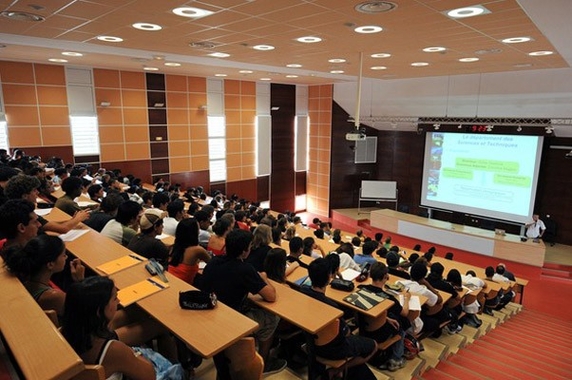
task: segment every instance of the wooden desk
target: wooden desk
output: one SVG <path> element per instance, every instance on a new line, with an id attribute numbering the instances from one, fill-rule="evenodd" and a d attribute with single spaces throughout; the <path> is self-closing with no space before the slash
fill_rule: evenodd
<path id="1" fill-rule="evenodd" d="M 425 241 L 442 244 L 451 247 L 483 255 L 540 267 L 544 264 L 545 247 L 543 242 L 535 243 L 530 240 L 521 243 L 519 236 L 510 234 L 504 236 L 496 235 L 492 231 L 436 220 L 385 209 L 371 212 L 371 226 L 382 230 Z"/>
<path id="2" fill-rule="evenodd" d="M 62 336 L 37 303 L 31 296 L 18 279 L 6 271 L 1 271 L 0 276 L 0 304 L 4 306 L 0 308 L 0 330 L 6 341 L 26 379 L 30 380 L 57 379 L 68 379 L 78 374 L 85 368 L 81 359 Z M 0 264 L 3 268 L 3 262 L 0 258 Z"/>
<path id="3" fill-rule="evenodd" d="M 143 299 L 137 302 L 139 306 L 177 336 L 198 354 L 205 358 L 209 358 L 230 346 L 241 338 L 250 334 L 258 328 L 258 324 L 252 320 L 220 302 L 211 310 L 187 310 L 181 309 L 178 303 L 179 292 L 197 289 L 170 274 L 166 273 L 170 287 Z M 143 280 L 149 276 L 142 263 L 112 275 L 110 277 L 119 289 L 123 288 Z"/>

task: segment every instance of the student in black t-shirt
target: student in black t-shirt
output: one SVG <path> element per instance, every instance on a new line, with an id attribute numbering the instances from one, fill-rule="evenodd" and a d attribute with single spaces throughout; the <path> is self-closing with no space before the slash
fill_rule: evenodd
<path id="1" fill-rule="evenodd" d="M 454 286 L 443 278 L 444 267 L 441 263 L 437 262 L 431 265 L 431 270 L 426 279 L 434 288 L 451 294 L 452 296 L 444 306 L 444 309 L 450 314 L 451 322 L 447 325 L 447 329 L 450 334 L 456 333 L 462 331 L 462 326 L 459 322 L 459 316 L 462 311 L 461 303 L 462 299 Z"/>

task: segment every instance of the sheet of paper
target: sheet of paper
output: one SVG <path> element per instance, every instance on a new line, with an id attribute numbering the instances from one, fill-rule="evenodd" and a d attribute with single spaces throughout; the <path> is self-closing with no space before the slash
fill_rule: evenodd
<path id="1" fill-rule="evenodd" d="M 122 270 L 133 266 L 139 263 L 148 260 L 144 257 L 140 256 L 136 254 L 130 254 L 108 262 L 98 266 L 95 268 L 102 272 L 110 275 L 117 272 Z"/>
<path id="2" fill-rule="evenodd" d="M 409 310 L 421 310 L 421 305 L 420 300 L 418 296 L 411 295 L 409 302 Z M 399 301 L 402 306 L 404 305 L 404 298 L 403 294 L 399 294 Z"/>
<path id="3" fill-rule="evenodd" d="M 64 234 L 59 235 L 60 238 L 65 242 L 70 242 L 75 240 L 85 234 L 91 231 L 90 230 L 90 229 L 85 228 L 83 229 L 73 229 L 68 232 Z"/>
<path id="4" fill-rule="evenodd" d="M 348 268 L 341 272 L 342 278 L 345 280 L 352 281 L 359 276 L 361 272 Z"/>
<path id="5" fill-rule="evenodd" d="M 169 284 L 164 283 L 159 279 L 155 277 L 152 277 L 127 287 L 119 290 L 117 295 L 121 305 L 125 307 L 144 298 L 149 296 L 162 290 L 169 287 Z"/>
<path id="6" fill-rule="evenodd" d="M 49 208 L 41 209 L 36 208 L 34 211 L 37 215 L 42 216 L 48 215 L 51 211 L 53 209 Z"/>
<path id="7" fill-rule="evenodd" d="M 158 235 L 157 234 L 156 239 L 162 240 L 171 236 L 171 235 L 166 234 L 164 233 L 160 234 L 162 235 Z"/>
<path id="8" fill-rule="evenodd" d="M 96 204 L 96 202 L 85 201 L 81 201 L 81 200 L 76 203 L 81 207 L 88 207 Z"/>

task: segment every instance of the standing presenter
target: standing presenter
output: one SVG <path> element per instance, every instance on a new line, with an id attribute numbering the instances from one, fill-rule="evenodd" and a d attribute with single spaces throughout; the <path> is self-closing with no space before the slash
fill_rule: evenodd
<path id="1" fill-rule="evenodd" d="M 546 229 L 546 227 L 542 220 L 539 219 L 539 215 L 535 213 L 532 217 L 532 221 L 526 224 L 525 223 L 526 233 L 526 237 L 535 239 L 537 238 L 541 238 L 544 233 Z"/>

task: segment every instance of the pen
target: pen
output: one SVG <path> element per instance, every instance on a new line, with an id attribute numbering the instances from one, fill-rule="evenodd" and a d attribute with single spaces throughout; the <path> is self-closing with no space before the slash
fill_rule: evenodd
<path id="1" fill-rule="evenodd" d="M 146 280 L 148 281 L 154 285 L 160 288 L 161 289 L 165 289 L 165 286 L 162 285 L 150 278 Z"/>
<path id="2" fill-rule="evenodd" d="M 129 258 L 130 257 L 141 262 L 144 261 L 141 257 L 138 256 L 133 254 L 129 254 Z"/>

